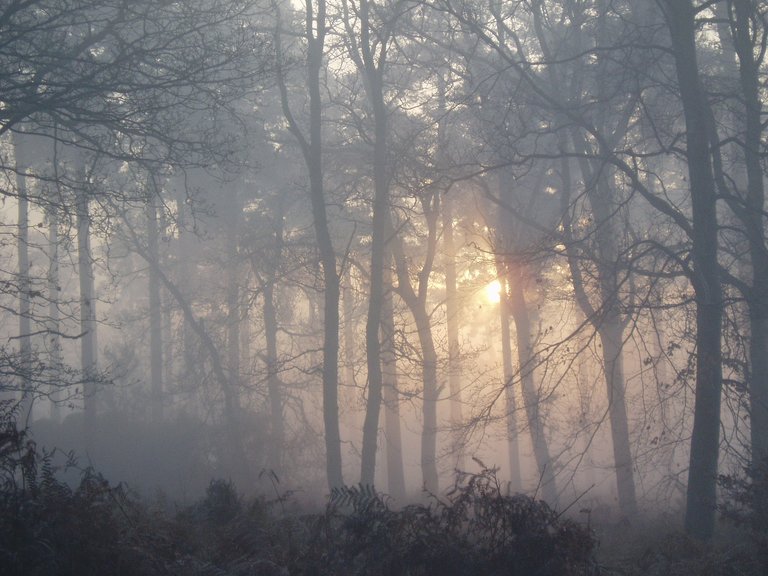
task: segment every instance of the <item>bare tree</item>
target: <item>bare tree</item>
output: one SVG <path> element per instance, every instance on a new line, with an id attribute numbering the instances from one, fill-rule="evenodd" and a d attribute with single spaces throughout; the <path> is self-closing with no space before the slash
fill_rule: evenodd
<path id="1" fill-rule="evenodd" d="M 305 135 L 291 109 L 285 75 L 281 65 L 282 53 L 282 25 L 278 6 L 278 21 L 275 37 L 278 60 L 277 78 L 281 97 L 282 109 L 291 133 L 298 142 L 308 170 L 310 183 L 309 192 L 312 208 L 313 219 L 323 273 L 324 287 L 323 386 L 323 414 L 325 430 L 327 480 L 330 489 L 343 485 L 338 399 L 338 367 L 340 319 L 340 275 L 327 216 L 323 177 L 322 110 L 320 73 L 323 66 L 326 29 L 326 0 L 306 0 L 304 8 L 304 31 L 302 35 L 306 44 L 306 78 L 309 95 L 309 136 Z"/>

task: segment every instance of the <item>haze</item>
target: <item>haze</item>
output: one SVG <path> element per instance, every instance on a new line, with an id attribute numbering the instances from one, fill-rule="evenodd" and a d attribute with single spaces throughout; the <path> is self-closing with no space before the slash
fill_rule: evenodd
<path id="1" fill-rule="evenodd" d="M 320 504 L 333 487 L 370 484 L 400 505 L 449 492 L 460 472 L 495 468 L 506 489 L 542 498 L 557 510 L 587 508 L 612 523 L 667 511 L 693 536 L 708 539 L 715 531 L 719 475 L 742 475 L 768 457 L 768 231 L 766 227 L 766 5 L 749 1 L 436 1 L 307 0 L 303 2 L 38 0 L 0 2 L 1 313 L 2 419 L 27 428 L 37 445 L 75 451 L 79 467 L 88 466 L 150 498 L 161 492 L 182 503 L 198 498 L 213 479 L 229 479 L 245 495 L 292 489 L 306 505 Z"/>

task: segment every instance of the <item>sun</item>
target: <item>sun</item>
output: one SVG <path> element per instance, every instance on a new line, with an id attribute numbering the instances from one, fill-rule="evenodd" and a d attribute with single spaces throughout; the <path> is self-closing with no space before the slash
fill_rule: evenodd
<path id="1" fill-rule="evenodd" d="M 483 290 L 486 300 L 492 304 L 496 304 L 500 302 L 501 298 L 501 285 L 498 280 L 494 280 L 486 285 Z"/>

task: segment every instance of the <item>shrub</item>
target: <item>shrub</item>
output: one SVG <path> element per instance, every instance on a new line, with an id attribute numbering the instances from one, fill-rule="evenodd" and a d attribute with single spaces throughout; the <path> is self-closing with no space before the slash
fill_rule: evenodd
<path id="1" fill-rule="evenodd" d="M 349 487 L 333 491 L 328 512 L 315 526 L 309 541 L 314 544 L 307 547 L 298 573 L 318 575 L 355 574 L 375 576 L 402 575 L 426 576 L 511 575 L 535 576 L 583 574 L 591 569 L 594 543 L 589 531 L 571 521 L 560 518 L 546 503 L 521 495 L 507 495 L 502 492 L 494 470 L 486 469 L 478 474 L 461 476 L 445 501 L 435 498 L 430 505 L 412 505 L 399 510 L 390 510 L 386 498 L 367 486 Z"/>
<path id="2" fill-rule="evenodd" d="M 763 567 L 764 571 L 768 572 L 768 458 L 757 465 L 746 467 L 742 476 L 724 475 L 719 476 L 719 485 L 725 496 L 724 504 L 720 508 L 723 517 L 738 526 L 749 528 L 756 556 Z"/>
<path id="3" fill-rule="evenodd" d="M 120 574 L 127 576 L 181 575 L 318 576 L 442 576 L 487 575 L 563 576 L 583 574 L 592 568 L 593 539 L 586 529 L 560 517 L 545 503 L 526 496 L 503 494 L 493 469 L 459 477 L 453 491 L 443 500 L 434 497 L 429 505 L 411 505 L 399 510 L 391 509 L 386 497 L 367 486 L 347 487 L 333 491 L 325 514 L 304 515 L 287 513 L 281 495 L 273 504 L 260 499 L 244 501 L 230 481 L 213 480 L 201 500 L 177 511 L 168 506 L 147 507 L 120 485 L 114 486 L 92 469 L 82 470 L 79 484 L 73 488 L 58 479 L 53 453 L 42 451 L 15 424 L 12 412 L 0 406 L 0 565 L 4 576 Z M 69 454 L 61 467 L 75 466 L 74 458 Z"/>

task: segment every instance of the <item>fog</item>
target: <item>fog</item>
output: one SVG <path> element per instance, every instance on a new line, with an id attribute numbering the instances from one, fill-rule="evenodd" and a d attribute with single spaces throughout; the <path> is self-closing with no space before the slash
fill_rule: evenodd
<path id="1" fill-rule="evenodd" d="M 372 2 L 368 0 L 285 2 L 186 0 L 175 3 L 35 0 L 27 5 L 0 1 L 0 171 L 1 422 L 27 434 L 73 487 L 89 467 L 148 501 L 195 502 L 215 480 L 230 481 L 243 496 L 291 493 L 297 505 L 319 510 L 333 489 L 370 484 L 396 507 L 445 497 L 466 475 L 494 471 L 504 494 L 525 494 L 578 518 L 614 524 L 665 515 L 692 536 L 707 539 L 716 531 L 716 509 L 729 499 L 717 477 L 741 478 L 768 456 L 768 248 L 765 217 L 765 6 L 747 1 Z"/>

